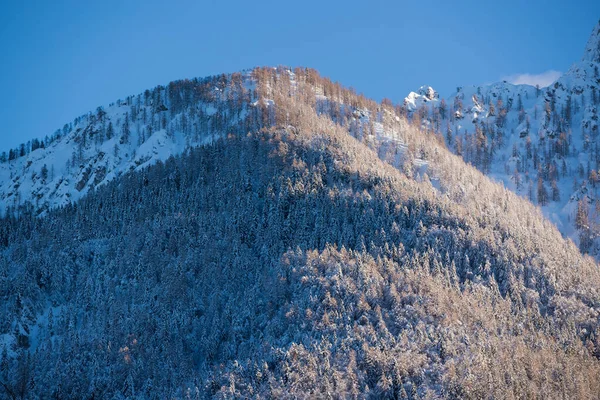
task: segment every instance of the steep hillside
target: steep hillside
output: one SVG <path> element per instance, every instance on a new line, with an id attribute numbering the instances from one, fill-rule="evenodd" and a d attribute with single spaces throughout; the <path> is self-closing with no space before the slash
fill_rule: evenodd
<path id="1" fill-rule="evenodd" d="M 227 134 L 162 161 L 126 173 L 94 189 L 70 206 L 46 211 L 42 217 L 30 206 L 0 221 L 0 355 L 2 393 L 5 397 L 106 398 L 201 398 L 205 397 L 390 398 L 596 398 L 600 390 L 600 269 L 591 259 L 585 258 L 531 204 L 493 182 L 444 148 L 443 139 L 409 125 L 401 107 L 372 102 L 306 69 L 260 68 L 247 75 L 247 86 L 233 86 L 232 98 L 253 86 L 255 93 L 246 104 L 246 113 L 228 113 Z M 189 134 L 204 137 L 202 125 L 194 125 Z"/>
<path id="2" fill-rule="evenodd" d="M 78 200 L 92 189 L 116 178 L 127 172 L 138 170 L 174 155 L 181 154 L 186 149 L 213 141 L 227 133 L 256 128 L 242 125 L 256 104 L 252 104 L 256 95 L 248 72 L 199 79 L 175 81 L 165 87 L 159 86 L 136 96 L 131 96 L 77 118 L 44 140 L 33 140 L 0 156 L 0 212 L 31 206 L 40 214 L 53 207 L 63 206 Z"/>
<path id="3" fill-rule="evenodd" d="M 541 207 L 545 215 L 556 224 L 563 234 L 575 241 L 583 252 L 600 256 L 600 204 L 597 191 L 599 182 L 600 156 L 598 138 L 598 109 L 600 105 L 600 52 L 598 48 L 600 41 L 600 21 L 593 31 L 584 52 L 584 56 L 553 84 L 545 89 L 524 85 L 514 85 L 504 82 L 481 86 L 461 87 L 447 99 L 415 102 L 415 99 L 424 99 L 423 94 L 412 93 L 405 99 L 405 108 L 417 124 L 443 135 L 449 148 L 492 178 L 502 182 L 507 187 Z"/>

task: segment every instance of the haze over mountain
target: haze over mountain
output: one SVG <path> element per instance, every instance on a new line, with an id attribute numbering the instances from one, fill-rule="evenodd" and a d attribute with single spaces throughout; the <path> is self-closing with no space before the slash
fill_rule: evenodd
<path id="1" fill-rule="evenodd" d="M 434 90 L 425 87 L 412 97 L 415 107 L 374 102 L 306 68 L 257 68 L 239 73 L 171 82 L 78 117 L 50 138 L 13 149 L 0 166 L 0 205 L 5 215 L 0 222 L 0 391 L 5 398 L 403 398 L 597 398 L 600 388 L 600 269 L 551 223 L 537 206 L 491 179 L 540 173 L 543 190 L 553 177 L 560 189 L 564 179 L 551 170 L 552 163 L 565 159 L 568 173 L 587 140 L 574 138 L 576 122 L 590 138 L 584 154 L 596 155 L 592 101 L 595 53 L 586 51 L 586 57 L 550 88 L 541 90 L 502 83 L 479 88 L 461 88 L 444 109 Z M 534 107 L 542 100 L 551 112 L 537 119 Z"/>

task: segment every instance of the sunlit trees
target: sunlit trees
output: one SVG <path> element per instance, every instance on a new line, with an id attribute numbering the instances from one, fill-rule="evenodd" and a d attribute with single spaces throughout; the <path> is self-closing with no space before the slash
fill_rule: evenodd
<path id="1" fill-rule="evenodd" d="M 280 76 L 286 69 L 255 70 L 256 94 L 234 90 L 240 77 L 218 76 L 211 80 L 180 82 L 139 97 L 140 108 L 148 107 L 147 125 L 143 125 L 143 110 L 136 112 L 149 137 L 163 124 L 150 107 L 165 104 L 166 127 L 176 133 L 184 111 L 191 136 L 216 139 L 97 187 L 90 196 L 40 217 L 26 207 L 0 221 L 0 324 L 2 337 L 26 337 L 34 352 L 8 350 L 1 360 L 0 378 L 15 393 L 27 382 L 25 397 L 37 392 L 54 398 L 83 397 L 315 397 L 465 398 L 542 397 L 587 397 L 600 391 L 598 380 L 597 339 L 600 275 L 596 264 L 585 257 L 544 218 L 538 208 L 491 181 L 445 149 L 436 137 L 409 125 L 389 103 L 377 104 L 322 78 L 314 70 L 296 69 L 294 83 Z M 488 163 L 492 131 L 481 125 L 479 135 L 464 141 L 465 154 Z M 542 147 L 537 164 L 553 189 L 556 166 Z M 116 157 L 124 157 L 134 144 L 121 145 L 115 132 Z M 545 191 L 542 177 L 523 174 L 524 184 L 540 184 Z M 132 139 L 139 135 L 136 121 L 129 121 Z M 394 140 L 378 135 L 382 129 L 395 132 Z M 465 136 L 453 134 L 458 149 Z M 328 96 L 315 101 L 317 88 Z M 126 122 L 115 122 L 115 131 L 121 130 Z M 253 96 L 239 103 L 236 96 Z"/>

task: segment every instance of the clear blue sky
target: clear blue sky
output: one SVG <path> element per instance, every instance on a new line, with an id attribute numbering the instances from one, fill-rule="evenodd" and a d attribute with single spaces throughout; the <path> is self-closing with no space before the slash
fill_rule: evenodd
<path id="1" fill-rule="evenodd" d="M 259 65 L 312 66 L 325 75 L 378 100 L 384 97 L 400 102 L 408 92 L 424 84 L 431 85 L 443 95 L 448 95 L 459 85 L 489 83 L 511 75 L 525 73 L 538 74 L 550 70 L 564 71 L 581 56 L 589 34 L 600 16 L 600 1 L 585 0 L 561 1 L 550 0 L 458 1 L 286 1 L 70 1 L 21 1 L 3 0 L 0 4 L 0 148 L 4 150 L 35 137 L 43 137 L 79 115 L 115 100 L 176 79 L 235 71 Z"/>

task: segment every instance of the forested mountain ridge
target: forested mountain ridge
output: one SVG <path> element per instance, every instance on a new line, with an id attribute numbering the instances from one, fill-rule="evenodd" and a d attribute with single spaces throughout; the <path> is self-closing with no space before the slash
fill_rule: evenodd
<path id="1" fill-rule="evenodd" d="M 212 141 L 231 130 L 239 130 L 239 126 L 256 104 L 251 103 L 256 96 L 249 71 L 199 79 L 175 81 L 166 86 L 158 86 L 136 96 L 130 96 L 77 118 L 52 135 L 41 140 L 33 140 L 0 155 L 0 213 L 24 207 L 31 207 L 38 213 L 43 213 L 51 208 L 62 206 L 78 200 L 92 189 L 116 178 L 129 171 L 139 170 L 160 160 L 164 161 L 170 156 L 180 154 L 187 149 Z"/>
<path id="2" fill-rule="evenodd" d="M 242 76 L 243 85 L 232 85 L 234 75 L 218 77 L 231 98 L 246 99 L 230 109 L 222 134 L 207 137 L 204 125 L 191 125 L 190 134 L 211 138 L 181 151 L 178 155 L 144 165 L 94 188 L 77 202 L 39 212 L 29 206 L 0 220 L 0 381 L 5 398 L 235 398 L 506 398 L 597 398 L 600 391 L 600 272 L 597 265 L 563 237 L 535 206 L 495 183 L 445 148 L 443 138 L 406 122 L 404 107 L 371 101 L 305 68 L 258 68 Z"/>
<path id="3" fill-rule="evenodd" d="M 453 95 L 441 100 L 431 87 L 428 95 L 421 89 L 405 98 L 405 108 L 414 122 L 443 135 L 448 148 L 494 179 L 503 182 L 505 186 L 540 206 L 546 216 L 557 225 L 562 233 L 576 242 L 582 251 L 598 257 L 600 253 L 600 200 L 598 196 L 600 161 L 599 125 L 600 91 L 600 21 L 593 30 L 580 60 L 550 86 L 544 88 L 500 82 L 489 85 L 459 87 Z"/>

